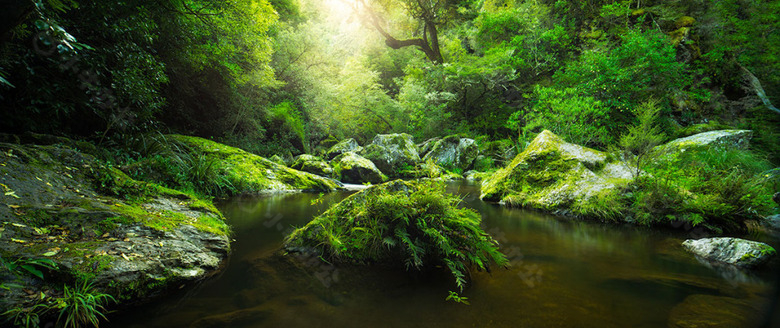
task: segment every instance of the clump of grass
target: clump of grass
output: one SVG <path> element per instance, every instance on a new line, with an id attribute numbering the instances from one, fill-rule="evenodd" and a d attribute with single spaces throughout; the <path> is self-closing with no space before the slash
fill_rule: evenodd
<path id="1" fill-rule="evenodd" d="M 498 243 L 480 228 L 481 216 L 472 209 L 458 208 L 461 199 L 444 193 L 444 186 L 431 181 L 414 183 L 397 180 L 367 189 L 351 196 L 316 218 L 307 225 L 292 232 L 285 241 L 287 250 L 314 249 L 329 261 L 363 264 L 403 264 L 407 270 L 420 270 L 438 265 L 446 266 L 451 273 L 457 286 L 462 290 L 467 282 L 466 278 L 470 268 L 489 271 L 492 262 L 499 266 L 508 266 L 508 260 L 498 249 Z"/>
<path id="2" fill-rule="evenodd" d="M 91 283 L 86 281 L 77 284 L 72 288 L 64 286 L 64 297 L 57 300 L 57 307 L 61 309 L 58 320 L 65 328 L 90 326 L 99 327 L 100 319 L 107 320 L 104 313 L 107 311 L 105 307 L 109 301 L 117 302 L 112 296 L 107 294 L 96 292 Z"/>

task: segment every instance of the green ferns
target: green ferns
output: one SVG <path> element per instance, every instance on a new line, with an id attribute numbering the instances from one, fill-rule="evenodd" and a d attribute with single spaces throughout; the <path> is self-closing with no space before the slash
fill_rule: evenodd
<path id="1" fill-rule="evenodd" d="M 420 182 L 414 183 L 397 180 L 364 190 L 349 197 L 303 227 L 292 232 L 285 242 L 287 250 L 296 251 L 313 248 L 329 261 L 363 264 L 381 263 L 390 264 L 402 264 L 408 269 L 420 270 L 437 265 L 446 266 L 452 274 L 458 287 L 462 290 L 467 282 L 466 276 L 470 267 L 490 271 L 491 261 L 499 266 L 508 266 L 507 258 L 498 250 L 498 243 L 480 228 L 481 216 L 471 209 L 458 208 L 459 198 L 444 193 L 442 185 L 431 182 Z"/>

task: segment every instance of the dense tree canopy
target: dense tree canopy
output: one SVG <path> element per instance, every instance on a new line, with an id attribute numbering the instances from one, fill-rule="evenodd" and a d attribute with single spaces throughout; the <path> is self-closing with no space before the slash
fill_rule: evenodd
<path id="1" fill-rule="evenodd" d="M 227 2 L 208 0 L 120 1 L 53 0 L 39 1 L 15 0 L 3 10 L 0 69 L 0 127 L 10 133 L 51 131 L 120 144 L 146 132 L 163 129 L 215 138 L 264 155 L 312 152 L 324 141 L 353 137 L 364 142 L 378 133 L 409 132 L 419 139 L 453 133 L 496 139 L 523 137 L 549 128 L 571 140 L 593 146 L 615 145 L 627 126 L 637 122 L 636 108 L 647 101 L 657 103 L 662 130 L 670 137 L 682 135 L 698 124 L 756 129 L 756 143 L 770 154 L 776 154 L 777 123 L 777 115 L 766 109 L 780 102 L 777 4 L 750 0 L 698 1 L 416 0 L 395 1 L 375 0 L 262 0 Z"/>

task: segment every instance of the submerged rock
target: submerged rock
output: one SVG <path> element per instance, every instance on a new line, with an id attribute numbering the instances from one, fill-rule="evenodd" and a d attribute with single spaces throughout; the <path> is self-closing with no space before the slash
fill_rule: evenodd
<path id="1" fill-rule="evenodd" d="M 755 327 L 760 324 L 761 316 L 756 316 L 755 313 L 762 313 L 765 301 L 758 299 L 740 299 L 722 296 L 697 294 L 689 296 L 681 303 L 673 308 L 669 315 L 668 327 L 681 328 L 720 327 L 726 328 L 737 327 Z"/>
<path id="2" fill-rule="evenodd" d="M 705 238 L 696 240 L 690 239 L 683 242 L 682 244 L 685 249 L 709 261 L 731 264 L 740 267 L 749 268 L 761 266 L 769 261 L 777 253 L 772 247 L 764 243 L 729 237 L 718 237 L 716 238 Z"/>
<path id="3" fill-rule="evenodd" d="M 352 138 L 342 140 L 342 141 L 333 146 L 328 150 L 326 151 L 324 156 L 327 160 L 331 160 L 340 155 L 347 152 L 351 152 L 358 153 L 364 149 Z"/>
<path id="4" fill-rule="evenodd" d="M 545 130 L 536 137 L 533 142 L 506 167 L 499 170 L 483 181 L 481 199 L 488 201 L 499 201 L 505 205 L 529 207 L 564 214 L 572 214 L 580 216 L 591 216 L 594 212 L 618 215 L 614 211 L 623 187 L 633 180 L 629 167 L 625 163 L 613 158 L 606 153 L 566 142 L 552 132 Z"/>
<path id="5" fill-rule="evenodd" d="M 473 139 L 463 138 L 453 135 L 444 138 L 435 142 L 431 150 L 424 156 L 423 161 L 431 160 L 442 167 L 457 169 L 464 171 L 470 168 L 479 154 L 479 149 Z"/>
<path id="6" fill-rule="evenodd" d="M 250 193 L 306 190 L 317 191 L 332 191 L 340 188 L 335 181 L 309 173 L 296 170 L 280 165 L 262 157 L 247 152 L 243 150 L 201 138 L 178 135 L 172 135 L 171 138 L 185 145 L 190 155 L 195 156 L 204 156 L 208 159 L 215 161 L 217 175 L 229 182 L 235 193 Z"/>
<path id="7" fill-rule="evenodd" d="M 304 154 L 298 156 L 290 167 L 297 170 L 314 174 L 321 176 L 329 177 L 333 172 L 332 167 L 326 162 L 320 158 L 312 155 Z"/>
<path id="8" fill-rule="evenodd" d="M 92 157 L 65 146 L 44 146 L 0 144 L 0 184 L 4 206 L 0 206 L 0 219 L 3 223 L 0 236 L 0 255 L 8 261 L 51 260 L 59 267 L 58 272 L 44 271 L 45 281 L 21 271 L 2 275 L 0 281 L 7 285 L 19 284 L 38 295 L 43 290 L 58 289 L 82 279 L 90 279 L 99 290 L 112 294 L 121 302 L 139 302 L 184 284 L 197 282 L 216 273 L 229 251 L 228 227 L 222 215 L 210 202 L 157 185 L 133 180 L 120 171 L 103 165 Z M 29 306 L 32 301 L 21 288 L 10 288 L 3 292 L 4 306 L 8 308 Z"/>
<path id="9" fill-rule="evenodd" d="M 402 171 L 412 169 L 416 164 L 420 162 L 420 157 L 411 136 L 407 134 L 382 134 L 375 136 L 371 144 L 366 146 L 360 153 L 360 155 L 371 161 L 385 174 L 391 177 L 398 177 Z"/>
<path id="10" fill-rule="evenodd" d="M 387 180 L 387 178 L 374 164 L 374 163 L 363 157 L 352 152 L 347 152 L 336 157 L 331 163 L 333 166 L 333 176 L 338 180 L 347 183 L 361 184 L 366 182 L 374 184 L 381 183 Z"/>
<path id="11" fill-rule="evenodd" d="M 711 131 L 697 134 L 687 137 L 674 140 L 664 145 L 657 146 L 664 151 L 680 151 L 704 149 L 714 147 L 719 147 L 743 149 L 747 148 L 753 133 L 749 130 L 719 130 L 717 131 Z"/>

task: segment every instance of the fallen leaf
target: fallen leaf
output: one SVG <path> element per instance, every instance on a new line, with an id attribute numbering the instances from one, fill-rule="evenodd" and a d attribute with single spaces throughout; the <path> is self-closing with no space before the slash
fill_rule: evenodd
<path id="1" fill-rule="evenodd" d="M 19 199 L 20 197 L 16 195 L 14 191 L 7 191 L 9 192 L 5 192 L 5 196 L 9 196 Z"/>
<path id="2" fill-rule="evenodd" d="M 48 257 L 50 257 L 55 255 L 59 252 L 57 251 L 51 251 L 44 253 L 41 255 Z"/>
<path id="3" fill-rule="evenodd" d="M 6 205 L 10 208 L 13 209 L 17 209 L 21 207 L 22 206 L 16 205 Z"/>
<path id="4" fill-rule="evenodd" d="M 21 243 L 27 243 L 27 241 L 19 239 L 12 238 L 12 240 L 11 238 L 12 242 Z"/>
<path id="5" fill-rule="evenodd" d="M 100 237 L 103 238 L 107 238 L 109 237 L 109 233 L 105 233 Z"/>
<path id="6" fill-rule="evenodd" d="M 125 260 L 130 261 L 130 260 L 123 252 L 121 255 Z"/>

